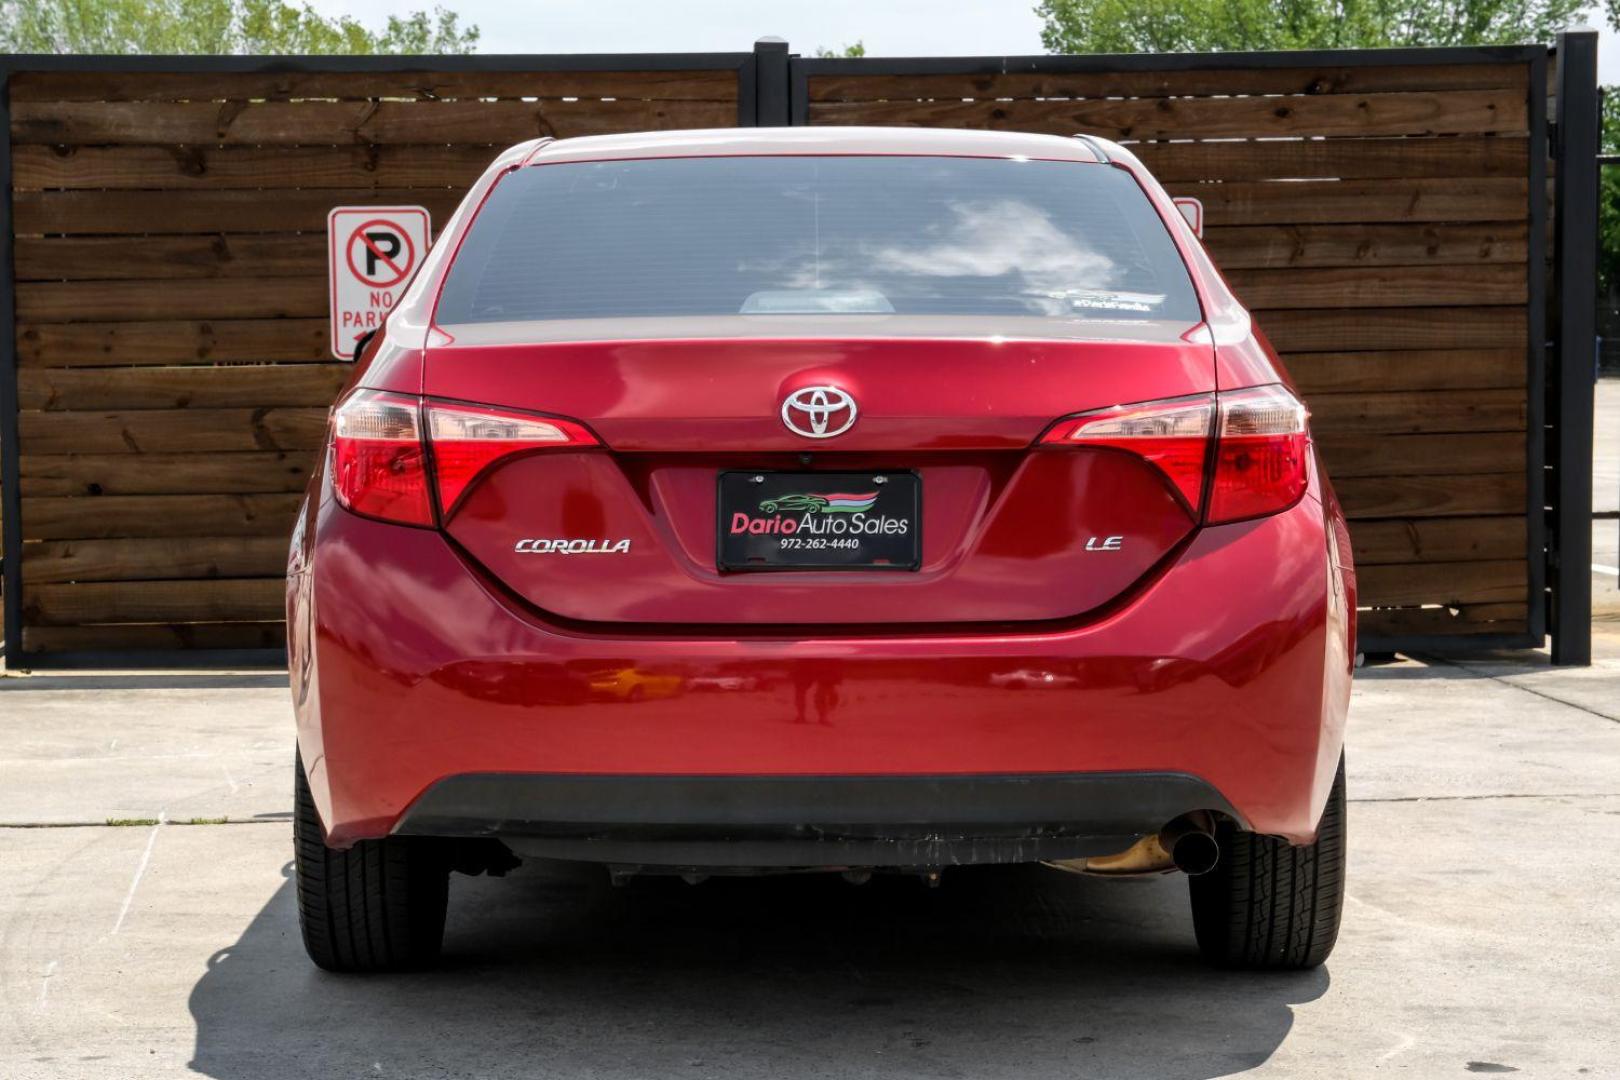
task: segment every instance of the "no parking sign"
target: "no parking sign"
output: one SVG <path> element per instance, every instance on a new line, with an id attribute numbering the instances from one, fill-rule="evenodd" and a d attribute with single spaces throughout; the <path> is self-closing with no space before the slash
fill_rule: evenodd
<path id="1" fill-rule="evenodd" d="M 429 213 L 422 207 L 337 207 L 328 215 L 329 282 L 331 306 L 331 351 L 338 359 L 353 360 L 357 339 L 380 326 L 385 316 L 401 295 L 427 251 L 430 237 Z"/>

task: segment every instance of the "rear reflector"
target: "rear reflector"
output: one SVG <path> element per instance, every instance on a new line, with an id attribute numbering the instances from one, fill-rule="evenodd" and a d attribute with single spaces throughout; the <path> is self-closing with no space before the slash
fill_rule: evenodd
<path id="1" fill-rule="evenodd" d="M 582 425 L 562 419 L 477 406 L 428 400 L 427 419 L 440 505 L 447 518 L 468 486 L 493 463 L 514 454 L 566 446 L 596 445 L 596 440 Z"/>
<path id="2" fill-rule="evenodd" d="M 1303 495 L 1307 484 L 1308 413 L 1304 405 L 1280 384 L 1122 406 L 1067 418 L 1054 425 L 1041 439 L 1041 443 L 1117 449 L 1133 453 L 1157 467 L 1169 480 L 1195 518 L 1202 512 L 1206 524 L 1229 523 L 1279 512 L 1290 507 Z M 1205 477 L 1210 473 L 1208 504 L 1204 504 Z"/>
<path id="3" fill-rule="evenodd" d="M 1217 447 L 1207 520 L 1211 524 L 1238 521 L 1279 512 L 1295 504 L 1307 487 L 1308 410 L 1282 386 L 1273 385 L 1219 394 L 1220 417 Z"/>
<path id="4" fill-rule="evenodd" d="M 333 413 L 333 485 L 339 503 L 357 514 L 403 524 L 433 526 L 433 514 L 428 491 L 425 454 L 420 435 L 419 402 L 415 398 L 363 389 L 347 398 Z"/>
<path id="5" fill-rule="evenodd" d="M 1201 502 L 1210 435 L 1215 408 L 1213 394 L 1190 397 L 1117 407 L 1063 420 L 1047 432 L 1041 442 L 1114 448 L 1134 453 L 1159 468 L 1169 478 L 1195 517 Z"/>

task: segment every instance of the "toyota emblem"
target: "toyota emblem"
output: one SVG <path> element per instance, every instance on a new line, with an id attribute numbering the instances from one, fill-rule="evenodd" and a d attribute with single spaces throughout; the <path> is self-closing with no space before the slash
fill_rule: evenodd
<path id="1" fill-rule="evenodd" d="M 847 431 L 856 422 L 857 408 L 854 398 L 843 390 L 833 386 L 811 386 L 795 391 L 784 400 L 781 410 L 782 423 L 791 431 L 806 438 L 822 439 L 834 437 Z"/>

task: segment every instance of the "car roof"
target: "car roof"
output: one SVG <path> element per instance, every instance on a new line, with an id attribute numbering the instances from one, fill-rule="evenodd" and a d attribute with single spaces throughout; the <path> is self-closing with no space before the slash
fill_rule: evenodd
<path id="1" fill-rule="evenodd" d="M 1027 158 L 1093 163 L 1104 161 L 1087 139 L 1015 132 L 909 127 L 828 127 L 730 128 L 631 133 L 561 139 L 541 144 L 526 158 L 525 165 L 645 158 L 778 155 L 871 155 Z"/>

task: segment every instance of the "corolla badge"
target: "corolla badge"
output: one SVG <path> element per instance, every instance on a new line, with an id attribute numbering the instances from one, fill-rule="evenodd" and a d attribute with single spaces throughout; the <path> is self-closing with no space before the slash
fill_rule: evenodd
<path id="1" fill-rule="evenodd" d="M 781 407 L 781 418 L 788 429 L 803 437 L 819 439 L 830 438 L 844 433 L 854 424 L 857 416 L 857 407 L 853 397 L 838 387 L 823 385 L 802 388 L 787 396 Z"/>
<path id="2" fill-rule="evenodd" d="M 614 554 L 629 553 L 632 541 L 628 538 L 618 540 L 573 538 L 525 538 L 517 541 L 514 547 L 515 553 L 572 555 L 581 554 Z"/>

